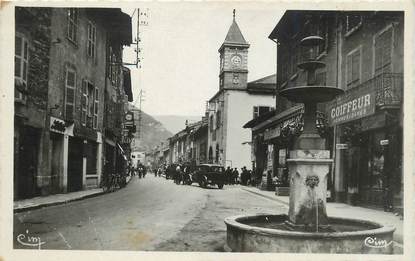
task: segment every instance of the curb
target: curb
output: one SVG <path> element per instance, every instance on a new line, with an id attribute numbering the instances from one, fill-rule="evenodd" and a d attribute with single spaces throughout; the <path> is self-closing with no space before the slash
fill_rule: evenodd
<path id="1" fill-rule="evenodd" d="M 261 193 L 248 189 L 242 187 L 241 189 L 245 191 L 250 192 L 250 193 L 258 195 L 271 200 L 276 201 L 283 204 L 288 206 L 290 204 L 286 202 L 278 199 L 271 196 L 265 195 Z"/>
<path id="2" fill-rule="evenodd" d="M 100 192 L 99 192 L 87 195 L 77 198 L 69 199 L 67 200 L 54 202 L 41 204 L 32 206 L 24 207 L 17 208 L 13 210 L 14 213 L 18 213 L 36 209 L 58 205 L 62 205 L 67 203 L 81 200 L 98 196 L 106 193 L 102 191 Z"/>
<path id="3" fill-rule="evenodd" d="M 58 201 L 54 202 L 41 204 L 37 205 L 30 206 L 17 208 L 13 210 L 13 213 L 19 213 L 27 211 L 41 208 L 46 207 L 58 205 L 62 205 L 67 203 L 81 200 L 98 196 L 105 194 L 107 194 L 103 191 L 100 191 L 98 192 L 86 195 L 76 198 L 66 200 L 62 201 Z M 127 185 L 129 184 L 132 179 L 132 177 L 127 181 Z"/>

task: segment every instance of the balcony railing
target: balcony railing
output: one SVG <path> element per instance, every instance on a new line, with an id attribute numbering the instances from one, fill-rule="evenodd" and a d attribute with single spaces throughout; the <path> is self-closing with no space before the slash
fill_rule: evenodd
<path id="1" fill-rule="evenodd" d="M 403 84 L 403 74 L 399 73 L 383 73 L 378 75 L 371 79 L 357 86 L 356 88 L 368 88 L 374 86 L 376 93 L 376 105 L 381 108 L 386 107 L 397 107 L 401 106 L 402 102 Z"/>

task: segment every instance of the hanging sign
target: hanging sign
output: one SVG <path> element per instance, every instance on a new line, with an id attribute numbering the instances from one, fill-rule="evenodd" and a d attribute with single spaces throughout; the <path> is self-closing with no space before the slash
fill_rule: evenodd
<path id="1" fill-rule="evenodd" d="M 265 130 L 264 135 L 264 140 L 269 140 L 280 136 L 281 129 L 280 126 L 275 126 L 277 127 L 273 127 L 269 129 Z"/>
<path id="2" fill-rule="evenodd" d="M 62 134 L 64 134 L 66 129 L 65 121 L 62 120 L 51 116 L 50 119 L 50 131 Z"/>
<path id="3" fill-rule="evenodd" d="M 351 121 L 365 117 L 371 115 L 375 113 L 375 99 L 376 93 L 374 84 L 369 86 L 357 87 L 348 91 L 330 104 L 327 112 L 329 125 L 335 125 Z"/>
<path id="4" fill-rule="evenodd" d="M 124 125 L 126 127 L 132 127 L 134 124 L 134 116 L 133 112 L 128 112 L 125 114 Z"/>
<path id="5" fill-rule="evenodd" d="M 348 149 L 348 144 L 336 144 L 336 149 L 343 150 Z"/>
<path id="6" fill-rule="evenodd" d="M 380 140 L 380 145 L 385 146 L 389 144 L 389 140 Z"/>

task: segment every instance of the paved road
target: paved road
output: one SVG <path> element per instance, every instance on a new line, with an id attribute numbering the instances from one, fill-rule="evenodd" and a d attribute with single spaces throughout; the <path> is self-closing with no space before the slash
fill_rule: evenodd
<path id="1" fill-rule="evenodd" d="M 225 217 L 246 213 L 279 213 L 287 211 L 286 206 L 243 190 L 238 186 L 226 186 L 221 190 L 216 188 L 202 189 L 195 184 L 191 186 L 174 184 L 172 181 L 149 174 L 145 179 L 134 178 L 126 188 L 112 193 L 63 205 L 45 208 L 14 214 L 14 238 L 21 234 L 26 236 L 39 237 L 43 243 L 42 249 L 115 250 L 189 251 L 222 251 L 226 238 L 226 227 L 223 221 Z M 23 246 L 15 240 L 14 248 L 34 248 Z"/>

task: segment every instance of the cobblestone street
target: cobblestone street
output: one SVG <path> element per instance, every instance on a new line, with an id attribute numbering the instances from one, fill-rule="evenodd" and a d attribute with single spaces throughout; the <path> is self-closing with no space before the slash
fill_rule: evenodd
<path id="1" fill-rule="evenodd" d="M 226 186 L 222 190 L 215 187 L 204 189 L 197 186 L 177 185 L 170 180 L 150 174 L 144 179 L 133 178 L 126 188 L 115 192 L 96 197 L 61 205 L 38 209 L 15 214 L 14 248 L 29 248 L 18 243 L 16 239 L 19 234 L 24 234 L 39 237 L 43 243 L 42 249 L 124 250 L 191 251 L 222 251 L 226 238 L 226 227 L 224 223 L 224 218 L 233 215 L 253 213 L 259 213 L 286 212 L 286 206 L 243 190 L 240 185 Z"/>

